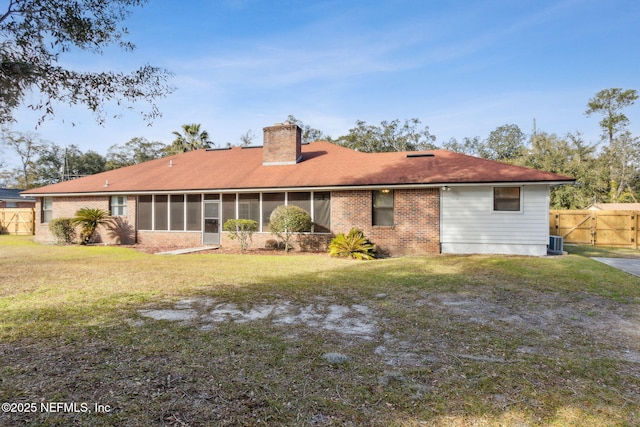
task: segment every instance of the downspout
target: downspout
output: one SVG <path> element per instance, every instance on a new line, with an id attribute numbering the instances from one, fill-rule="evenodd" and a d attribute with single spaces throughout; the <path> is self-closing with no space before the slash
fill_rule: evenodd
<path id="1" fill-rule="evenodd" d="M 442 254 L 442 246 L 443 224 L 443 215 L 442 217 L 443 211 L 443 201 L 444 193 L 441 187 L 439 189 L 438 188 L 440 201 L 439 206 L 439 233 L 438 240 L 439 250 L 439 254 Z"/>

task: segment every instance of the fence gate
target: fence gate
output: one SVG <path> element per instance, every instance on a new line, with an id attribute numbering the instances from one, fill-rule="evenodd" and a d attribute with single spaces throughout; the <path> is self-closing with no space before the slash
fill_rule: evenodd
<path id="1" fill-rule="evenodd" d="M 560 210 L 550 212 L 550 234 L 564 237 L 565 243 L 588 244 L 596 246 L 607 246 L 622 247 L 638 249 L 638 243 L 640 219 L 640 212 L 636 211 Z"/>
<path id="2" fill-rule="evenodd" d="M 29 235 L 33 235 L 35 231 L 35 210 L 32 208 L 5 208 L 0 210 L 0 234 Z"/>

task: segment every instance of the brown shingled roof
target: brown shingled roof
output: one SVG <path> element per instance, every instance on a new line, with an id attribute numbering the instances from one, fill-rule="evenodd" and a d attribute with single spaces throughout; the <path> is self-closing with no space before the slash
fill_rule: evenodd
<path id="1" fill-rule="evenodd" d="M 442 150 L 431 151 L 432 157 L 423 152 L 362 153 L 327 142 L 318 141 L 302 146 L 302 161 L 294 165 L 263 166 L 263 147 L 249 147 L 218 150 L 199 150 L 147 162 L 27 191 L 22 194 L 105 193 L 130 192 L 158 192 L 169 191 L 266 189 L 293 188 L 352 187 L 361 186 L 438 185 L 466 183 L 551 182 L 573 182 L 573 178 L 532 169 L 520 167 Z"/>

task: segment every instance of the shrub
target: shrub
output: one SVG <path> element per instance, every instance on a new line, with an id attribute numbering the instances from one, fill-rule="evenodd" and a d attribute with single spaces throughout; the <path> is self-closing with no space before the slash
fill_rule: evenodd
<path id="1" fill-rule="evenodd" d="M 370 260 L 375 258 L 375 246 L 366 238 L 361 230 L 352 228 L 348 234 L 340 233 L 335 236 L 331 241 L 329 247 L 329 255 L 337 257 L 344 257 L 362 260 Z"/>
<path id="2" fill-rule="evenodd" d="M 281 239 L 282 239 L 286 251 L 293 247 L 290 242 L 294 233 L 306 232 L 311 231 L 312 222 L 310 214 L 302 208 L 292 205 L 282 205 L 275 208 L 271 214 L 269 226 L 270 231 Z"/>
<path id="3" fill-rule="evenodd" d="M 79 225 L 82 227 L 81 232 L 81 244 L 85 245 L 89 243 L 93 242 L 94 235 L 98 225 L 110 223 L 110 213 L 106 210 L 95 208 L 82 208 L 76 212 L 75 216 L 71 220 L 74 225 Z"/>
<path id="4" fill-rule="evenodd" d="M 278 240 L 272 239 L 268 239 L 265 243 L 265 249 L 276 250 L 280 249 L 284 249 L 284 246 Z"/>
<path id="5" fill-rule="evenodd" d="M 252 234 L 258 230 L 258 222 L 246 219 L 228 219 L 223 226 L 223 230 L 229 232 L 231 239 L 238 239 L 240 244 L 241 250 L 246 250 L 252 242 Z"/>
<path id="6" fill-rule="evenodd" d="M 49 229 L 53 235 L 56 239 L 56 243 L 61 244 L 68 244 L 72 242 L 75 238 L 76 234 L 74 225 L 71 218 L 55 218 L 49 222 Z"/>

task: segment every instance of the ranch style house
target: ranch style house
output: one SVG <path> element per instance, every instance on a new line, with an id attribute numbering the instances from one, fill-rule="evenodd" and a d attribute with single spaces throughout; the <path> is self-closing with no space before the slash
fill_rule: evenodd
<path id="1" fill-rule="evenodd" d="M 296 248 L 302 250 L 324 250 L 334 234 L 358 228 L 384 253 L 394 256 L 443 253 L 454 254 L 484 253 L 497 254 L 546 255 L 549 238 L 549 194 L 551 186 L 572 183 L 574 178 L 442 150 L 407 152 L 363 153 L 324 141 L 302 144 L 301 130 L 296 124 L 284 123 L 264 128 L 263 146 L 197 150 L 26 191 L 21 194 L 36 198 L 36 241 L 54 242 L 47 223 L 53 218 L 72 217 L 78 209 L 85 207 L 108 209 L 114 218 L 114 226 L 99 229 L 99 241 L 108 244 L 134 244 L 188 248 L 206 245 L 238 245 L 221 227 L 228 218 L 252 219 L 258 222 L 258 230 L 253 237 L 253 246 L 263 246 L 275 237 L 269 232 L 269 216 L 278 205 L 296 205 L 311 213 L 313 228 L 300 236 Z"/>

